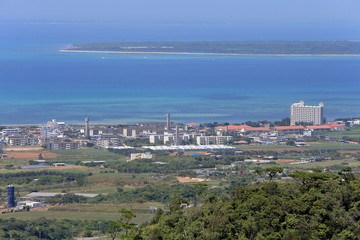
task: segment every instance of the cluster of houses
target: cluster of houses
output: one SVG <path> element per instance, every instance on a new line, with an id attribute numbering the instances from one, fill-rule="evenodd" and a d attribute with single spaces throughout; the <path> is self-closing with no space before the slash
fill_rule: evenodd
<path id="1" fill-rule="evenodd" d="M 285 126 L 263 127 L 253 127 L 246 125 L 235 125 L 221 126 L 215 127 L 215 131 L 217 136 L 231 135 L 242 136 L 250 139 L 252 143 L 257 143 L 266 145 L 277 144 L 285 144 L 289 139 L 293 139 L 298 147 L 302 147 L 307 145 L 303 141 L 309 137 L 313 137 L 316 133 L 320 132 L 341 131 L 345 131 L 345 126 L 338 123 L 333 122 L 329 122 L 321 125 L 303 126 Z M 248 144 L 248 142 L 244 141 L 239 141 L 234 144 Z"/>
<path id="2" fill-rule="evenodd" d="M 58 122 L 54 119 L 43 126 L 31 127 L 23 126 L 19 127 L 5 128 L 0 131 L 0 149 L 2 144 L 5 144 L 9 146 L 40 146 L 52 150 L 78 149 L 91 143 L 92 144 L 103 148 L 111 146 L 121 146 L 122 144 L 118 136 L 122 129 L 110 128 L 103 126 L 95 129 L 91 129 L 89 137 L 84 135 L 84 125 L 67 125 L 63 122 Z"/>
<path id="3" fill-rule="evenodd" d="M 149 143 L 155 145 L 204 145 L 224 145 L 232 141 L 234 136 L 245 136 L 253 142 L 257 142 L 263 144 L 271 144 L 284 142 L 287 140 L 285 136 L 291 134 L 301 135 L 301 137 L 310 137 L 319 132 L 336 131 L 345 131 L 345 123 L 330 122 L 321 125 L 305 126 L 277 126 L 271 127 L 267 126 L 257 127 L 253 127 L 246 125 L 235 125 L 219 126 L 214 128 L 204 127 L 197 123 L 179 124 L 170 123 L 170 119 L 166 122 L 141 122 L 131 126 L 127 125 L 112 126 L 104 124 L 90 126 L 88 117 L 84 127 L 84 124 L 73 125 L 67 125 L 63 122 L 57 122 L 55 119 L 42 126 L 35 127 L 15 127 L 2 129 L 0 136 L 0 151 L 2 143 L 11 146 L 41 146 L 47 149 L 77 149 L 83 146 L 97 146 L 103 148 L 116 148 L 124 145 L 122 139 L 131 138 L 149 139 Z M 358 123 L 354 121 L 353 124 Z"/>
<path id="4" fill-rule="evenodd" d="M 247 133 L 256 134 L 266 133 L 289 134 L 297 134 L 302 133 L 306 135 L 311 136 L 318 132 L 337 131 L 345 131 L 345 126 L 334 122 L 330 122 L 321 125 L 303 126 L 285 126 L 263 127 L 253 127 L 246 125 L 236 125 L 220 126 L 215 128 L 217 135 L 221 136 L 225 133 L 230 133 L 236 135 Z"/>
<path id="5" fill-rule="evenodd" d="M 7 144 L 9 146 L 42 146 L 48 149 L 75 149 L 79 148 L 79 143 L 75 142 L 69 137 L 67 135 L 73 130 L 63 122 L 56 122 L 56 119 L 48 122 L 45 126 L 33 127 L 22 127 L 6 128 L 1 131 L 1 135 L 0 140 L 3 144 Z"/>

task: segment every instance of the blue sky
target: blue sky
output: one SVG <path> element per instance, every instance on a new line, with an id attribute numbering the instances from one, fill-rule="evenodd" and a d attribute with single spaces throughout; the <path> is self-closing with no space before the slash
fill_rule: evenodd
<path id="1" fill-rule="evenodd" d="M 265 23 L 277 22 L 298 23 L 356 23 L 360 22 L 360 15 L 358 11 L 360 8 L 360 0 L 4 0 L 0 2 L 0 21 L 30 21 L 53 22 L 108 22 L 128 24 L 131 23 L 160 23 L 164 24 L 169 23 Z"/>

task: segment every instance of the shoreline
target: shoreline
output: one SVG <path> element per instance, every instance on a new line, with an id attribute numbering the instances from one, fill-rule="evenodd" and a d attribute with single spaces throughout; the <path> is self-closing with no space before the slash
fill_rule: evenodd
<path id="1" fill-rule="evenodd" d="M 118 51 L 109 51 L 87 50 L 68 50 L 64 49 L 66 50 L 58 50 L 61 52 L 83 53 L 113 53 L 134 54 L 162 54 L 173 55 L 171 54 L 178 55 L 210 55 L 229 56 L 360 56 L 360 54 L 251 54 L 229 53 L 212 53 L 190 52 L 140 52 Z"/>
<path id="2" fill-rule="evenodd" d="M 34 126 L 39 127 L 44 126 L 48 123 L 37 123 L 35 124 L 0 124 L 0 126 L 7 127 L 29 127 Z M 113 123 L 103 122 L 105 123 L 99 122 L 93 122 L 95 123 L 90 123 L 90 126 L 95 126 L 99 125 L 106 126 L 123 125 L 132 125 L 132 124 L 121 122 L 123 123 Z M 71 122 L 66 125 L 71 126 L 82 126 L 85 124 L 81 122 L 75 123 L 71 123 Z"/>

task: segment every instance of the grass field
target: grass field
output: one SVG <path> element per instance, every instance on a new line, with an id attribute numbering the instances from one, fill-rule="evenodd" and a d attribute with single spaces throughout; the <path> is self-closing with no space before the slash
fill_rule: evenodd
<path id="1" fill-rule="evenodd" d="M 344 143 L 333 142 L 327 141 L 321 141 L 317 142 L 314 142 L 308 143 L 309 147 L 300 147 L 302 148 L 292 146 L 282 145 L 249 145 L 235 146 L 237 149 L 245 151 L 252 151 L 250 150 L 257 151 L 275 151 L 279 152 L 292 150 L 296 151 L 301 152 L 309 150 L 360 150 L 360 144 Z"/>
<path id="2" fill-rule="evenodd" d="M 297 148 L 292 146 L 284 145 L 233 145 L 238 149 L 244 150 L 246 151 L 248 149 L 256 149 L 263 150 L 261 149 L 268 150 L 280 148 L 283 149 L 299 149 Z"/>
<path id="3" fill-rule="evenodd" d="M 90 212 L 75 212 L 71 211 L 67 212 L 59 212 L 47 211 L 43 212 L 32 211 L 28 212 L 10 213 L 0 215 L 0 219 L 8 219 L 13 218 L 23 220 L 33 220 L 44 217 L 50 219 L 56 219 L 87 220 L 115 220 L 119 219 L 120 215 L 119 213 L 112 213 Z M 151 220 L 154 214 L 149 213 L 139 215 L 132 221 L 138 224 Z"/>
<path id="4" fill-rule="evenodd" d="M 117 220 L 120 216 L 119 210 L 124 209 L 133 209 L 134 213 L 136 214 L 136 218 L 134 218 L 134 222 L 140 224 L 144 222 L 152 219 L 153 213 L 149 209 L 150 206 L 152 206 L 164 208 L 163 204 L 156 202 L 148 202 L 146 203 L 116 203 L 100 204 L 88 204 L 84 203 L 78 204 L 75 203 L 71 204 L 66 204 L 63 206 L 56 206 L 50 207 L 48 211 L 35 211 L 25 212 L 11 213 L 1 214 L 0 218 L 5 219 L 14 218 L 26 220 L 30 220 L 39 218 L 43 217 L 50 218 L 62 219 L 95 220 Z"/>
<path id="5" fill-rule="evenodd" d="M 333 142 L 319 142 L 321 143 L 314 144 L 310 144 L 310 146 L 309 147 L 305 147 L 304 149 L 315 150 L 360 150 L 360 144 L 343 143 Z"/>
<path id="6" fill-rule="evenodd" d="M 334 136 L 340 138 L 344 137 L 344 136 L 348 137 L 352 137 L 359 138 L 360 136 L 360 126 L 356 125 L 352 126 L 354 127 L 349 128 L 345 131 L 338 131 L 322 133 L 316 134 L 319 135 Z"/>
<path id="7" fill-rule="evenodd" d="M 298 170 L 311 169 L 315 168 L 322 169 L 327 168 L 333 170 L 339 170 L 344 167 L 349 166 L 353 168 L 354 170 L 360 167 L 360 162 L 352 159 L 343 159 L 341 160 L 331 160 L 316 162 L 312 162 L 304 164 L 296 164 L 284 163 L 280 165 L 283 167 L 289 169 L 300 169 Z"/>
<path id="8" fill-rule="evenodd" d="M 62 162 L 66 162 L 87 161 L 93 161 L 104 160 L 108 162 L 121 161 L 128 159 L 128 158 L 119 154 L 112 153 L 106 150 L 102 149 L 101 149 L 85 148 L 87 149 L 65 150 L 54 150 L 50 152 L 54 153 L 59 155 L 56 157 L 56 161 Z"/>

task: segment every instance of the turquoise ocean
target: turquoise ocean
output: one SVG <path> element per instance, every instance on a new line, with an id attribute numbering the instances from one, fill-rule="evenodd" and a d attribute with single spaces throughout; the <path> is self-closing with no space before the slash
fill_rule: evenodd
<path id="1" fill-rule="evenodd" d="M 233 56 L 199 55 L 135 54 L 96 53 L 67 53 L 58 51 L 75 42 L 138 41 L 186 40 L 360 40 L 360 32 L 352 31 L 360 26 L 332 26 L 327 30 L 325 26 L 317 25 L 292 27 L 284 25 L 279 26 L 205 25 L 140 25 L 56 23 L 52 24 L 32 23 L 0 23 L 0 124 L 39 124 L 54 118 L 69 123 L 80 123 L 87 115 L 92 122 L 115 123 L 133 123 L 141 121 L 164 121 L 166 112 L 170 112 L 174 122 L 225 122 L 238 123 L 250 120 L 278 120 L 289 116 L 290 107 L 292 103 L 304 100 L 306 104 L 317 105 L 321 100 L 325 105 L 325 117 L 330 120 L 341 117 L 360 117 L 360 56 Z"/>

